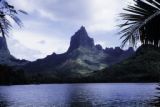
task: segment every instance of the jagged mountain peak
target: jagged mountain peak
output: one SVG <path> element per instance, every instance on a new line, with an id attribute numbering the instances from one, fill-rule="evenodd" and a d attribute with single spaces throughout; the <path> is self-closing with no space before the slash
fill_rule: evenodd
<path id="1" fill-rule="evenodd" d="M 80 30 L 84 31 L 82 30 L 86 31 L 85 27 L 82 25 L 80 29 Z"/>
<path id="2" fill-rule="evenodd" d="M 94 46 L 94 42 L 93 38 L 91 38 L 89 37 L 87 32 L 84 26 L 82 26 L 71 38 L 70 46 L 68 50 L 68 52 L 70 52 L 80 47 L 91 48 Z"/>

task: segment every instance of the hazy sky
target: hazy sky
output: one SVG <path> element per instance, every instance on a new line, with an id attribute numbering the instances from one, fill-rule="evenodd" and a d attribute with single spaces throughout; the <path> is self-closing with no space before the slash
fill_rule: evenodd
<path id="1" fill-rule="evenodd" d="M 21 59 L 34 60 L 38 58 L 42 58 L 54 52 L 58 53 L 62 53 L 66 51 L 69 46 L 70 38 L 83 24 L 86 28 L 90 37 L 94 38 L 96 44 L 100 44 L 104 47 L 112 47 L 119 46 L 120 44 L 119 36 L 117 34 L 118 28 L 117 30 L 117 25 L 119 21 L 119 13 L 122 12 L 122 8 L 128 4 L 130 0 L 7 0 L 12 4 L 18 9 L 22 9 L 29 13 L 26 15 L 19 15 L 23 22 L 24 27 L 20 29 L 19 27 L 15 26 L 15 29 L 11 30 L 10 36 L 7 40 L 11 53 L 16 57 Z"/>

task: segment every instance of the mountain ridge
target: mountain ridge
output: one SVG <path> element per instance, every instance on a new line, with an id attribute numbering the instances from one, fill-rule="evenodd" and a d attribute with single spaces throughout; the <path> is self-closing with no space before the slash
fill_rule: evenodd
<path id="1" fill-rule="evenodd" d="M 95 45 L 94 43 L 94 39 L 90 37 L 89 36 L 84 26 L 82 26 L 71 38 L 70 45 L 67 51 L 61 54 L 58 54 L 54 53 L 42 59 L 39 59 L 33 62 L 28 63 L 28 64 L 23 67 L 25 71 L 32 72 L 32 73 L 37 72 L 54 73 L 62 75 L 66 77 L 66 76 L 70 76 L 76 74 L 85 75 L 92 72 L 96 70 L 100 70 L 105 68 L 109 66 L 110 64 L 108 60 L 107 59 L 115 57 L 113 56 L 115 55 L 110 55 L 105 49 L 104 50 L 100 44 Z M 117 62 L 118 62 L 125 58 L 123 57 L 120 60 L 119 57 L 120 56 L 125 55 L 125 51 L 121 50 L 123 51 L 120 55 L 115 58 L 119 60 Z M 130 56 L 130 55 L 134 53 L 134 49 L 133 52 L 132 52 L 126 56 L 125 57 L 126 58 Z M 115 60 L 111 61 L 111 64 L 115 64 L 113 63 L 117 61 L 113 61 Z"/>
<path id="2" fill-rule="evenodd" d="M 134 83 L 137 82 L 141 83 L 148 82 L 150 83 L 155 82 L 159 82 L 160 74 L 160 48 L 155 47 L 152 45 L 141 45 L 136 51 L 134 55 L 120 62 L 109 67 L 99 71 L 95 71 L 95 72 L 90 74 L 89 76 L 85 78 L 86 81 L 95 82 L 124 82 L 122 83 L 130 82 Z"/>

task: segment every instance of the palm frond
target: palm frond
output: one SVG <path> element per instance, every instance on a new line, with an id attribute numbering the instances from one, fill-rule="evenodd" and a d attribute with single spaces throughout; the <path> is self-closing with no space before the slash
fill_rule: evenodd
<path id="1" fill-rule="evenodd" d="M 19 12 L 25 14 L 26 14 L 28 13 L 22 10 L 16 10 L 14 6 L 9 4 L 8 2 L 4 0 L 0 0 L 0 33 L 1 33 L 3 37 L 8 35 L 9 34 L 9 30 L 13 29 L 12 28 L 12 26 L 10 22 L 7 17 L 8 15 L 12 20 L 13 18 L 13 20 L 18 26 L 22 27 L 23 24 L 19 18 L 18 15 Z"/>
<path id="2" fill-rule="evenodd" d="M 23 10 L 19 10 L 19 12 L 24 13 L 22 14 L 28 15 L 28 13 L 27 12 Z"/>
<path id="3" fill-rule="evenodd" d="M 123 9 L 127 12 L 125 13 L 121 13 L 120 16 L 121 16 L 124 23 L 120 24 L 119 27 L 123 29 L 120 32 L 121 35 L 122 33 L 121 39 L 124 38 L 123 43 L 122 41 L 122 46 L 123 46 L 128 42 L 135 46 L 136 42 L 139 41 L 140 38 L 142 38 L 142 37 L 139 37 L 145 34 L 143 34 L 141 35 L 140 31 L 143 27 L 143 30 L 146 29 L 147 24 L 156 17 L 160 15 L 160 0 L 134 0 L 134 5 L 129 5 L 127 8 Z M 152 33 L 149 33 L 145 35 L 146 37 L 143 37 L 143 39 L 146 39 L 146 41 L 151 40 L 149 41 L 154 41 L 150 39 L 152 38 L 150 37 L 148 37 Z M 146 31 L 148 32 L 149 27 L 148 26 Z"/>

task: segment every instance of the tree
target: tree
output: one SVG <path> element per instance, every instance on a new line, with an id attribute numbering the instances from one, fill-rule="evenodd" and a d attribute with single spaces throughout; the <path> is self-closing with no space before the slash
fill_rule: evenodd
<path id="1" fill-rule="evenodd" d="M 16 10 L 14 6 L 9 4 L 8 2 L 4 0 L 0 0 L 0 33 L 1 33 L 3 38 L 5 38 L 8 34 L 10 29 L 12 29 L 12 26 L 10 20 L 11 19 L 15 22 L 16 22 L 17 25 L 21 27 L 22 25 L 22 23 L 18 16 L 17 17 L 18 13 L 28 14 L 24 11 L 22 10 Z"/>
<path id="2" fill-rule="evenodd" d="M 128 7 L 123 10 L 127 11 L 125 13 L 121 13 L 121 16 L 124 22 L 118 26 L 123 29 L 120 32 L 121 35 L 122 33 L 121 39 L 124 38 L 123 42 L 122 43 L 122 47 L 128 42 L 132 44 L 134 46 L 136 46 L 138 42 L 142 42 L 140 43 L 147 45 L 145 44 L 150 44 L 155 46 L 156 47 L 160 47 L 160 0 L 134 0 L 134 4 L 132 5 L 128 5 Z"/>

